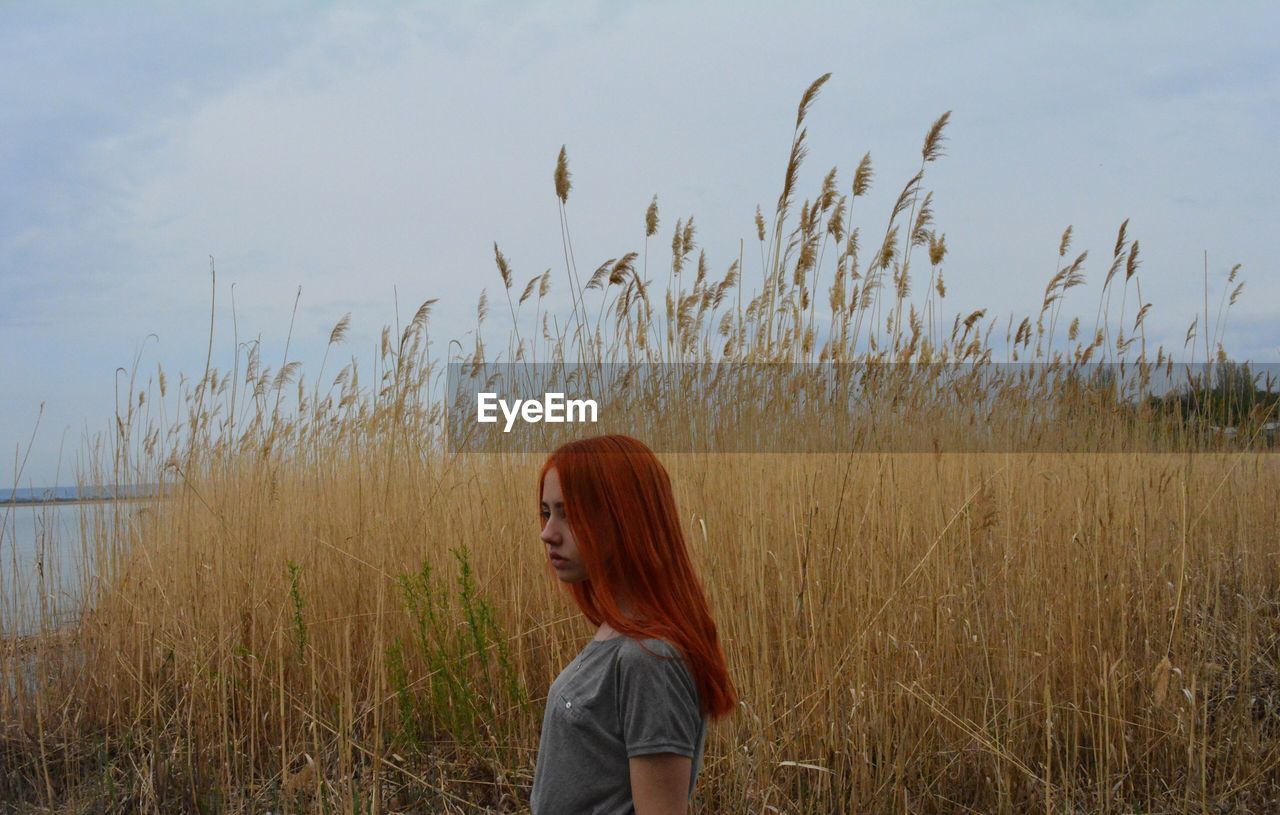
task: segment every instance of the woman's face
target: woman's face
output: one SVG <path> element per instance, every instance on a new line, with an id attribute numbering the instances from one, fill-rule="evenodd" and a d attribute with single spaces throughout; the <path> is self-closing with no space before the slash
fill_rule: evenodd
<path id="1" fill-rule="evenodd" d="M 551 467 L 544 476 L 541 503 L 541 515 L 544 525 L 539 539 L 546 545 L 548 558 L 559 579 L 566 583 L 577 583 L 587 580 L 586 571 L 581 561 L 574 536 L 565 513 L 564 502 L 556 469 Z"/>

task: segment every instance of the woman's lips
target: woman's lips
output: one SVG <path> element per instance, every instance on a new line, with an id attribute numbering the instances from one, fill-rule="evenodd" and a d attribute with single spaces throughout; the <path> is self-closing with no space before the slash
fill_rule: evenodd
<path id="1" fill-rule="evenodd" d="M 567 559 L 564 558 L 553 554 L 548 557 L 553 567 L 561 567 L 568 563 Z"/>

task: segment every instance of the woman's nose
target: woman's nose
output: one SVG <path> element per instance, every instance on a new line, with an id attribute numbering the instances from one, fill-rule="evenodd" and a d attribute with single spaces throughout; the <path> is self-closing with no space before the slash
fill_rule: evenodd
<path id="1" fill-rule="evenodd" d="M 554 543 L 558 541 L 559 535 L 555 530 L 553 522 L 548 522 L 543 528 L 540 534 L 540 539 L 546 543 Z"/>

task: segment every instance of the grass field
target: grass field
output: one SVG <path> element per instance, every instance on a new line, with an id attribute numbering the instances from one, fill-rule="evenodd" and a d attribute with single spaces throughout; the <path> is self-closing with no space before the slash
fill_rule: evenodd
<path id="1" fill-rule="evenodd" d="M 1280 805 L 1280 457 L 1257 441 L 1276 404 L 1260 396 L 1233 416 L 1241 432 L 1230 447 L 1213 447 L 1203 411 L 1171 414 L 1155 400 L 1126 407 L 1098 387 L 1070 400 L 999 398 L 980 417 L 993 425 L 1049 424 L 1061 443 L 996 452 L 924 452 L 933 433 L 963 434 L 969 417 L 920 381 L 926 366 L 898 365 L 867 430 L 831 453 L 663 453 L 742 704 L 710 733 L 695 803 L 699 813 L 1266 812 Z M 183 419 L 163 425 L 148 408 L 168 393 L 164 375 L 130 395 L 115 438 L 95 449 L 95 478 L 175 485 L 137 510 L 102 503 L 86 514 L 85 542 L 103 541 L 89 602 L 73 632 L 6 641 L 0 688 L 0 799 L 17 812 L 516 812 L 526 808 L 546 687 L 593 632 L 555 583 L 536 533 L 537 452 L 454 454 L 440 447 L 443 405 L 429 396 L 446 363 L 496 360 L 480 342 L 458 361 L 430 359 L 422 342 L 432 302 L 402 331 L 385 330 L 374 370 L 346 366 L 316 389 L 293 363 L 271 372 L 253 350 L 230 371 L 207 370 L 182 386 Z M 549 273 L 520 284 L 495 246 L 509 329 L 501 359 L 547 362 L 959 363 L 981 367 L 1012 359 L 1067 373 L 1097 363 L 1164 366 L 1171 350 L 1146 347 L 1137 242 L 1121 227 L 1089 315 L 1063 314 L 1066 292 L 1084 285 L 1086 262 L 1064 234 L 1043 301 L 1027 317 L 946 311 L 946 247 L 924 179 L 941 152 L 948 116 L 936 120 L 883 233 L 862 235 L 851 209 L 873 181 L 869 156 L 842 185 L 834 170 L 797 209 L 799 171 L 806 154 L 804 118 L 825 77 L 802 96 L 782 194 L 771 216 L 757 216 L 762 289 L 745 290 L 740 259 L 714 279 L 698 250 L 693 219 L 674 225 L 669 263 L 648 252 L 660 226 L 656 202 L 645 216 L 644 246 L 579 277 L 570 247 L 568 157 L 562 152 L 554 179 L 562 218 L 571 313 L 548 322 Z M 1237 287 L 1190 327 L 1186 346 L 1225 366 L 1220 333 Z M 746 446 L 777 431 L 776 410 L 748 410 L 735 429 Z M 1099 452 L 1078 452 L 1080 438 L 1106 440 Z M 531 307 L 540 338 L 521 337 Z M 345 342 L 346 319 L 333 328 L 331 347 Z"/>

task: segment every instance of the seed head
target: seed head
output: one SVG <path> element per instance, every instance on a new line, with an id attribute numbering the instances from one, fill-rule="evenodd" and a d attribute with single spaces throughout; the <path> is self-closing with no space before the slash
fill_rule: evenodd
<path id="1" fill-rule="evenodd" d="M 531 295 L 539 281 L 541 277 L 540 275 L 529 280 L 519 299 L 518 304 L 523 304 Z"/>
<path id="2" fill-rule="evenodd" d="M 864 155 L 855 171 L 852 188 L 852 191 L 855 198 L 863 195 L 868 191 L 873 175 L 873 171 L 869 152 Z"/>
<path id="3" fill-rule="evenodd" d="M 495 241 L 494 245 L 495 261 L 501 277 L 504 283 L 505 288 L 509 290 L 512 286 L 512 274 L 508 263 Z"/>
<path id="4" fill-rule="evenodd" d="M 1113 253 L 1113 257 L 1119 257 L 1123 250 L 1126 240 L 1127 227 L 1129 222 L 1127 217 L 1122 223 L 1119 229 Z"/>
<path id="5" fill-rule="evenodd" d="M 829 72 L 824 74 L 814 81 L 808 88 L 803 95 L 798 110 L 796 124 L 798 130 L 803 121 L 809 108 L 817 96 L 820 89 L 830 77 L 831 73 Z"/>
<path id="6" fill-rule="evenodd" d="M 349 312 L 340 319 L 331 332 L 329 340 L 330 345 L 342 342 L 348 331 L 351 317 L 351 313 Z M 162 390 L 163 388 L 163 374 L 162 376 Z"/>
<path id="7" fill-rule="evenodd" d="M 567 152 L 563 144 L 558 158 L 554 175 L 556 194 L 562 203 L 566 203 L 569 192 L 571 188 L 571 176 L 567 162 Z"/>
<path id="8" fill-rule="evenodd" d="M 943 133 L 952 112 L 948 111 L 943 114 L 931 125 L 922 148 L 922 157 L 925 162 L 932 162 L 942 154 L 941 144 L 945 140 Z"/>
<path id="9" fill-rule="evenodd" d="M 1126 264 L 1126 282 L 1135 274 L 1140 264 L 1138 260 L 1139 248 L 1139 241 L 1135 239 L 1132 243 Z"/>

